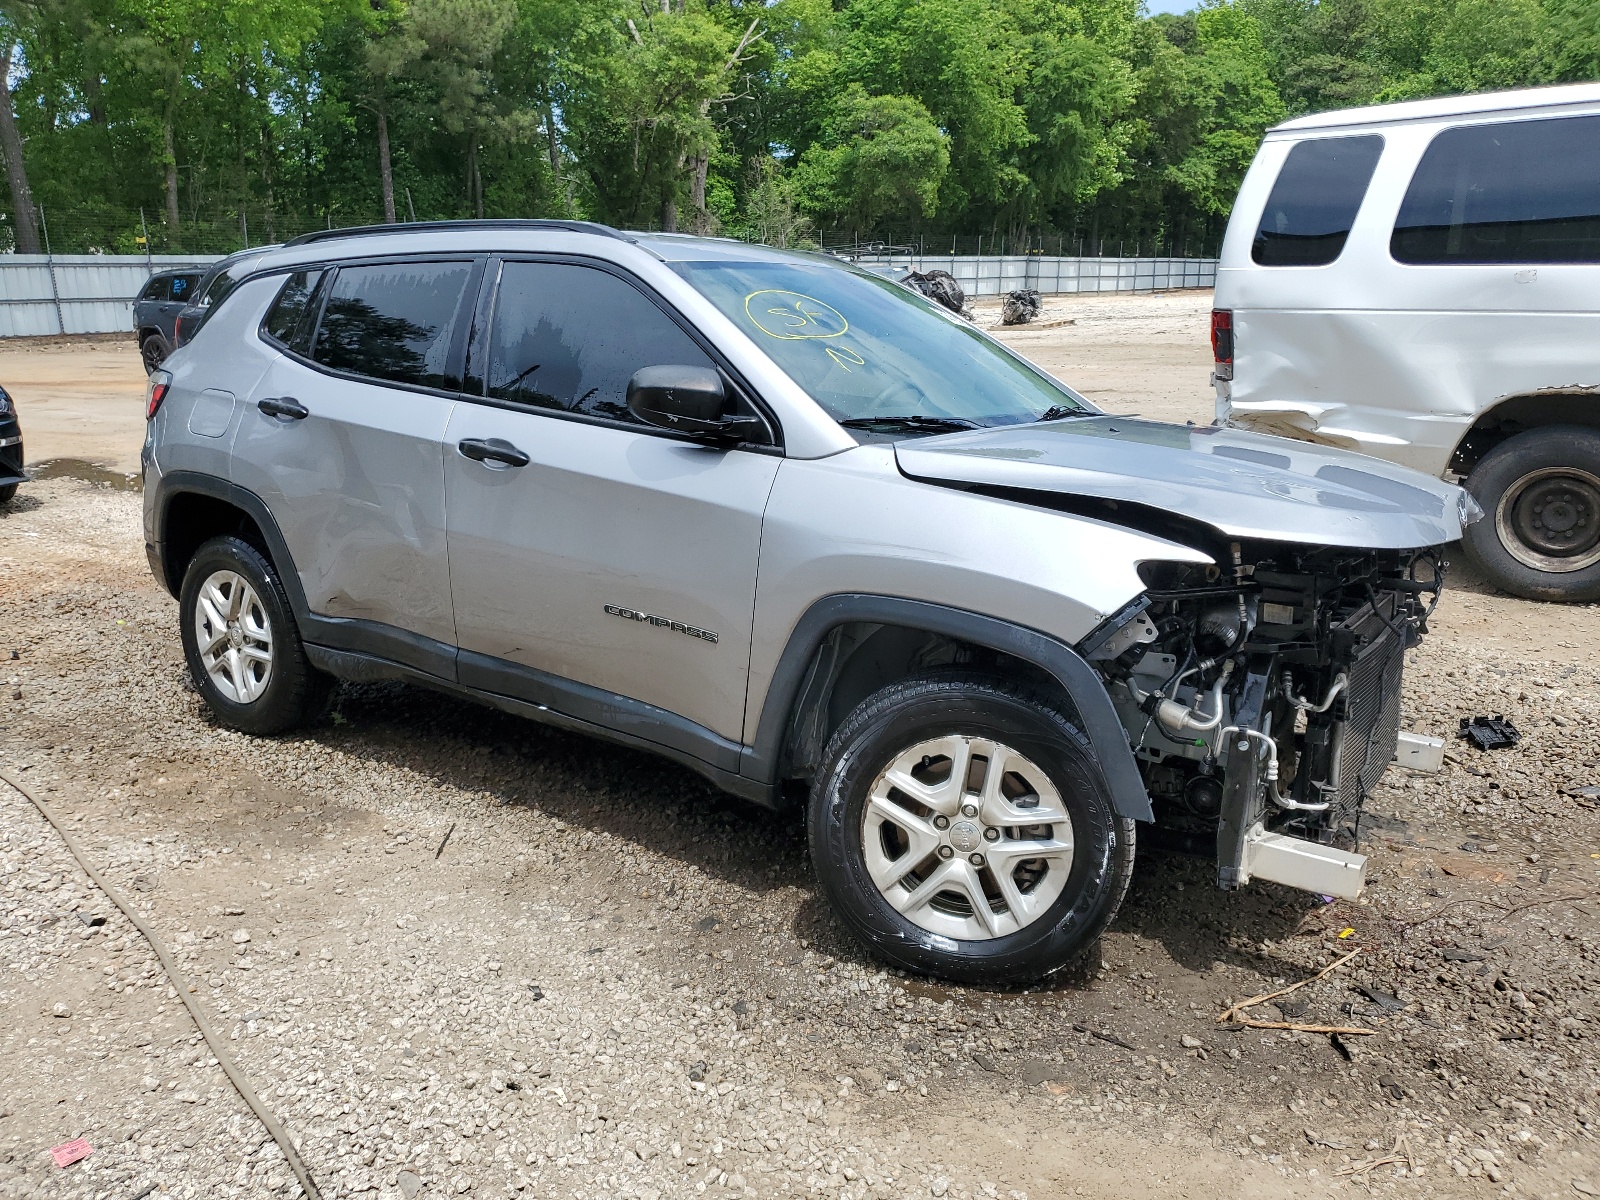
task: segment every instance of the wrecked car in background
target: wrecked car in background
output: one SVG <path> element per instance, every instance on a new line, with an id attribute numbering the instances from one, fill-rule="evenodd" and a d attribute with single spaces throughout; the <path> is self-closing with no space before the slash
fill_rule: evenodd
<path id="1" fill-rule="evenodd" d="M 1389 104 L 1301 117 L 1270 130 L 1241 187 L 1221 253 L 1213 318 L 1217 418 L 1223 424 L 1364 451 L 1465 485 L 1489 516 L 1463 539 L 1467 555 L 1501 589 L 1533 599 L 1580 601 L 1600 598 L 1600 83 Z"/>
<path id="2" fill-rule="evenodd" d="M 222 723 L 273 734 L 317 717 L 333 679 L 400 679 L 672 757 L 728 791 L 781 811 L 803 806 L 820 887 L 854 935 L 895 966 L 987 985 L 1037 979 L 1081 955 L 1114 916 L 1133 871 L 1136 822 L 1157 821 L 1216 855 L 1218 884 L 1235 889 L 1258 877 L 1341 897 L 1361 891 L 1365 860 L 1349 846 L 1366 795 L 1394 757 L 1425 767 L 1441 745 L 1399 731 L 1400 676 L 1440 588 L 1438 554 L 1476 510 L 1459 487 L 1347 452 L 1210 427 L 1175 427 L 1109 416 L 978 329 L 897 283 L 824 258 L 708 239 L 620 232 L 578 222 L 455 222 L 320 233 L 260 255 L 152 379 L 145 456 L 145 538 L 153 571 L 179 601 L 179 630 L 195 685 Z"/>

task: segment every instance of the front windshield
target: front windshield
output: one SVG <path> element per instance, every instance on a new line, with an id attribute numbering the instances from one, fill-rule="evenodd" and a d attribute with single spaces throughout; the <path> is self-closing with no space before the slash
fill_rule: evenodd
<path id="1" fill-rule="evenodd" d="M 1094 411 L 1085 399 L 995 345 L 966 323 L 892 281 L 829 263 L 709 261 L 673 264 L 680 274 L 739 326 L 804 390 L 839 422 L 865 428 L 901 424 L 906 431 L 1014 424 Z"/>

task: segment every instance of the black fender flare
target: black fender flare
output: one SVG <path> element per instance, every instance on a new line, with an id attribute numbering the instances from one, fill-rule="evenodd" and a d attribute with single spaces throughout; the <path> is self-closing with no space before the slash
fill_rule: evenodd
<path id="1" fill-rule="evenodd" d="M 1126 733 L 1100 677 L 1070 645 L 1048 634 L 980 613 L 924 601 L 870 594 L 835 594 L 815 601 L 798 620 L 778 661 L 764 701 L 753 745 L 743 749 L 739 773 L 764 784 L 775 784 L 784 743 L 807 668 L 829 631 L 845 623 L 859 622 L 901 626 L 928 631 L 1004 653 L 1029 662 L 1050 674 L 1073 700 L 1118 816 L 1148 822 L 1154 820 L 1150 799 L 1137 766 Z"/>
<path id="2" fill-rule="evenodd" d="M 229 504 L 245 513 L 253 520 L 266 542 L 269 555 L 276 565 L 296 619 L 303 620 L 309 612 L 303 589 L 286 542 L 267 505 L 254 492 L 217 476 L 195 471 L 177 470 L 162 474 L 158 481 L 152 507 L 154 514 L 154 545 L 149 548 L 153 560 L 159 561 L 158 578 L 175 599 L 182 584 L 182 578 L 173 579 L 167 553 L 167 522 L 172 501 L 177 495 L 190 493 L 203 495 Z"/>

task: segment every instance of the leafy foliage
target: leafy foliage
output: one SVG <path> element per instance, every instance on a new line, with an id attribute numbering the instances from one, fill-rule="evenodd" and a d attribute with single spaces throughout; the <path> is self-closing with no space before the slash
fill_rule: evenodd
<path id="1" fill-rule="evenodd" d="M 582 216 L 630 226 L 720 231 L 790 245 L 867 233 L 936 239 L 955 233 L 1102 246 L 1212 247 L 1264 129 L 1294 113 L 1397 99 L 1600 77 L 1600 5 L 1594 0 L 1205 0 L 1186 16 L 1145 16 L 1136 0 L 336 0 L 0 0 L 0 153 L 8 170 L 0 239 L 25 250 L 46 236 L 55 250 L 226 250 L 327 225 L 463 216 Z"/>

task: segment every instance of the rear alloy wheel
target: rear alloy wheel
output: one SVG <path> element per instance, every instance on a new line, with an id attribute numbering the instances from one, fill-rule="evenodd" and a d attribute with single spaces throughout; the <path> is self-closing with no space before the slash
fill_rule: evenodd
<path id="1" fill-rule="evenodd" d="M 204 543 L 189 564 L 180 594 L 181 632 L 186 661 L 196 687 L 221 722 L 255 735 L 280 733 L 305 723 L 321 714 L 331 690 L 331 678 L 314 669 L 306 659 L 288 600 L 273 564 L 259 550 L 237 537 L 223 536 Z"/>
<path id="2" fill-rule="evenodd" d="M 1132 871 L 1134 823 L 1119 817 L 1083 736 L 1050 698 L 1001 679 L 955 672 L 892 684 L 866 699 L 844 720 L 829 742 L 812 794 L 808 821 L 812 856 L 822 888 L 851 932 L 878 955 L 903 968 L 967 983 L 1001 986 L 1032 981 L 1061 968 L 1090 949 L 1117 910 Z"/>
<path id="3" fill-rule="evenodd" d="M 1600 599 L 1600 430 L 1571 426 L 1536 429 L 1509 439 L 1484 456 L 1465 484 L 1487 516 L 1467 529 L 1462 542 L 1471 559 L 1497 585 L 1514 594 L 1535 599 L 1577 601 Z"/>
<path id="4" fill-rule="evenodd" d="M 141 359 L 145 370 L 149 374 L 160 368 L 170 352 L 164 339 L 158 336 L 153 335 L 144 339 L 140 346 Z"/>

